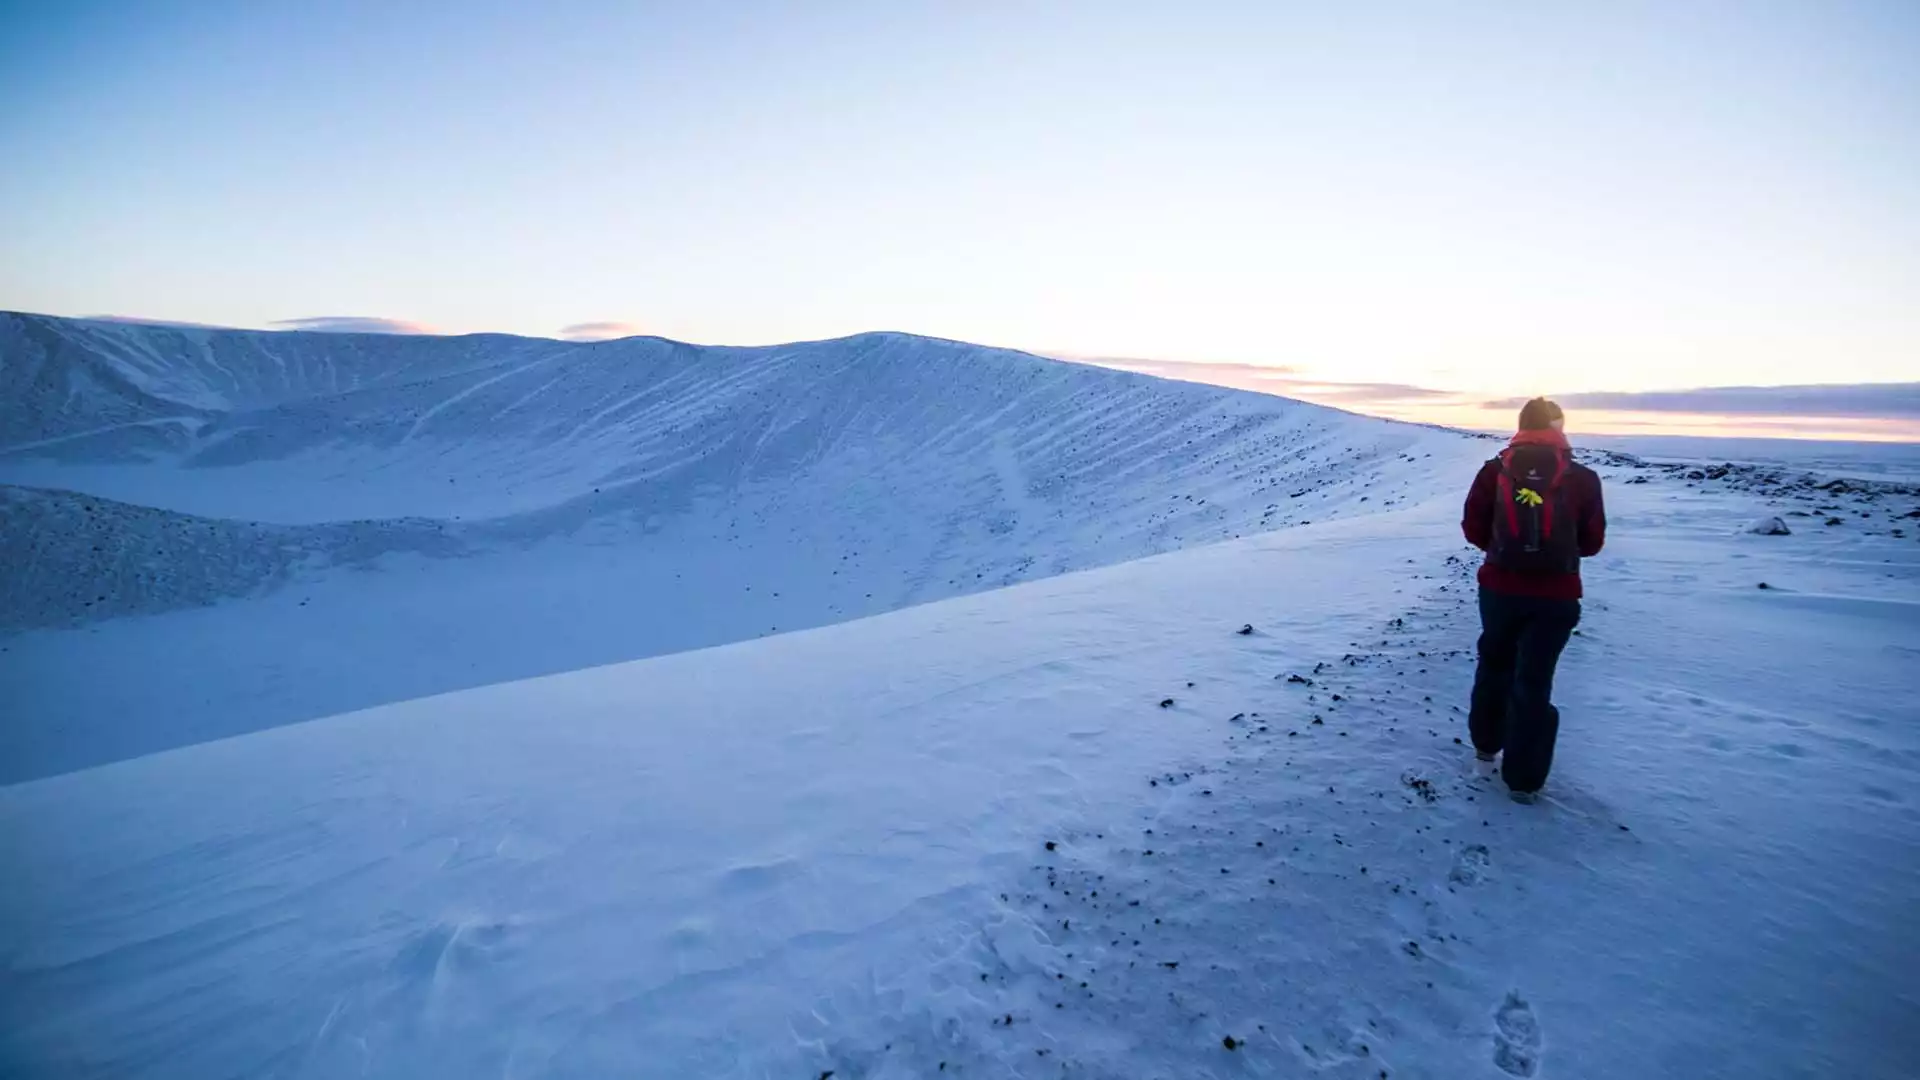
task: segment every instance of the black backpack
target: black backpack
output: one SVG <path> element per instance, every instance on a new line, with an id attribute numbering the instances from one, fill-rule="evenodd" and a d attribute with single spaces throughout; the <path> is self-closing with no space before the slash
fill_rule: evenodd
<path id="1" fill-rule="evenodd" d="M 1509 448 L 1492 461 L 1500 466 L 1493 516 L 1489 562 L 1496 567 L 1521 573 L 1550 574 L 1578 573 L 1580 560 L 1575 515 L 1565 495 L 1565 484 L 1573 467 L 1567 452 L 1552 447 L 1523 445 Z"/>

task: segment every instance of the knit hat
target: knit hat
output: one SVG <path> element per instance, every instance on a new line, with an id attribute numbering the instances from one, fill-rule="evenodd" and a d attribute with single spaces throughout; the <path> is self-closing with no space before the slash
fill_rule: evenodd
<path id="1" fill-rule="evenodd" d="M 1519 415 L 1518 430 L 1523 431 L 1550 429 L 1554 422 L 1564 420 L 1563 410 L 1554 402 L 1544 397 L 1537 397 L 1526 402 Z"/>

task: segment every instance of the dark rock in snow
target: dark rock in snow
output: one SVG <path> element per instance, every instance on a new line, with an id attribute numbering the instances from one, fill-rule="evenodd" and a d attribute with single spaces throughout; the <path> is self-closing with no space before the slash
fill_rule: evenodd
<path id="1" fill-rule="evenodd" d="M 1172 707 L 1175 703 L 1175 699 L 1169 697 L 1159 701 L 1159 707 L 1163 708 L 1163 709 Z"/>
<path id="2" fill-rule="evenodd" d="M 1790 535 L 1791 531 L 1783 520 L 1775 515 L 1757 520 L 1750 525 L 1747 530 L 1750 534 L 1774 536 L 1783 535 Z"/>
<path id="3" fill-rule="evenodd" d="M 1241 636 L 1248 636 L 1254 634 L 1254 627 L 1250 624 L 1245 624 L 1236 632 Z"/>

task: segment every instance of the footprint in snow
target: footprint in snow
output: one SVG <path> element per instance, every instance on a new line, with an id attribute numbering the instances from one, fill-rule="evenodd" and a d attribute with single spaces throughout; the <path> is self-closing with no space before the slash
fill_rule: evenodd
<path id="1" fill-rule="evenodd" d="M 1530 1007 L 1516 991 L 1510 991 L 1495 1014 L 1494 1064 L 1507 1074 L 1519 1077 L 1533 1077 L 1538 1071 L 1541 1057 L 1542 1037 L 1537 1018 Z"/>
<path id="2" fill-rule="evenodd" d="M 1464 885 L 1475 885 L 1484 879 L 1490 867 L 1490 851 L 1484 844 L 1469 844 L 1462 847 L 1456 856 L 1454 865 L 1449 875 L 1449 880 L 1454 883 Z"/>

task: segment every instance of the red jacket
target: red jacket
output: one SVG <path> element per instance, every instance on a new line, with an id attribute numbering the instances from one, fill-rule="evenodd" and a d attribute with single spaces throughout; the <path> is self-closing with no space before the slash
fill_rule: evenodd
<path id="1" fill-rule="evenodd" d="M 1600 477 L 1587 467 L 1572 462 L 1562 482 L 1562 493 L 1577 522 L 1576 540 L 1581 557 L 1592 557 L 1602 550 L 1606 525 Z M 1479 585 L 1494 592 L 1551 599 L 1578 600 L 1584 593 L 1579 572 L 1568 574 L 1524 574 L 1483 563 L 1478 572 Z M 1501 465 L 1497 457 L 1488 461 L 1477 474 L 1465 500 L 1462 527 L 1466 540 L 1482 550 L 1487 550 L 1492 540 L 1492 529 Z M 1524 431 L 1515 436 L 1511 445 L 1554 445 L 1567 450 L 1566 438 L 1557 431 Z"/>

